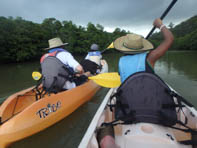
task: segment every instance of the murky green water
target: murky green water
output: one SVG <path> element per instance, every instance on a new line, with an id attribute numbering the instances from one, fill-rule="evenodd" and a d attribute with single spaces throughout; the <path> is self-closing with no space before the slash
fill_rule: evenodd
<path id="1" fill-rule="evenodd" d="M 37 134 L 15 143 L 10 147 L 13 148 L 63 148 L 76 148 L 84 134 L 90 122 L 106 93 L 107 93 L 108 89 L 102 88 L 91 101 L 85 104 L 79 108 L 73 113 L 65 119 L 61 121 L 49 128 Z M 161 59 L 156 63 L 155 68 L 156 73 L 162 77 L 166 81 L 177 91 L 183 96 L 189 100 L 197 107 L 197 52 L 168 52 L 165 57 Z M 1 69 L 0 76 L 0 100 L 2 101 L 9 95 L 15 92 L 33 85 L 36 84 L 32 79 L 31 76 L 32 71 L 37 70 L 39 65 L 38 61 L 33 63 L 1 65 L 0 68 Z M 107 61 L 109 63 L 110 71 L 117 71 L 117 64 L 118 60 L 121 55 L 116 53 L 104 55 L 104 57 Z"/>
<path id="2" fill-rule="evenodd" d="M 157 63 L 155 69 L 157 74 L 161 76 L 165 81 L 167 81 L 170 86 L 191 102 L 197 107 L 197 52 L 170 52 L 168 53 L 167 53 L 165 57 L 164 57 L 158 62 Z"/>

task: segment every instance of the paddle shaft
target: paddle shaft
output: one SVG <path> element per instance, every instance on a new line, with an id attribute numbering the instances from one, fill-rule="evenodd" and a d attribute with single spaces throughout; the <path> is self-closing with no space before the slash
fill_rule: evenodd
<path id="1" fill-rule="evenodd" d="M 109 49 L 107 48 L 103 50 L 102 49 L 101 54 L 103 53 L 107 50 Z"/>
<path id="2" fill-rule="evenodd" d="M 178 0 L 173 0 L 168 7 L 161 16 L 160 19 L 163 20 L 164 18 L 168 13 L 177 1 Z M 146 37 L 147 40 L 152 34 L 156 28 L 155 26 L 154 26 Z"/>

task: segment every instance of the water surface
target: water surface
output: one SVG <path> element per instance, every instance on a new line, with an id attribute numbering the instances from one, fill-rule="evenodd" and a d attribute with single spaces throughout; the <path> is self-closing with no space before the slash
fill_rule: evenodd
<path id="1" fill-rule="evenodd" d="M 94 96 L 91 101 L 85 104 L 79 108 L 73 113 L 69 116 L 51 127 L 39 133 L 11 145 L 11 148 L 62 148 L 76 148 L 80 142 L 89 124 L 101 102 L 108 90 L 109 89 L 103 88 Z M 156 63 L 155 68 L 155 72 L 159 75 L 169 84 L 184 97 L 197 106 L 197 52 L 168 52 L 165 56 Z M 0 100 L 3 101 L 8 95 L 36 84 L 36 82 L 32 79 L 31 75 L 32 71 L 37 70 L 39 66 L 39 62 L 30 62 L 32 63 L 18 64 L 9 64 L 0 66 L 1 71 L 0 76 Z M 111 71 L 117 71 L 117 66 L 118 60 L 121 54 L 115 53 L 104 55 L 104 57 L 108 63 Z M 82 59 L 79 56 L 78 59 Z"/>

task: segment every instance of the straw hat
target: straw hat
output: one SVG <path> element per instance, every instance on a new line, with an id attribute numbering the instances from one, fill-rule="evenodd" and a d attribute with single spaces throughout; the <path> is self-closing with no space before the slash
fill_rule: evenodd
<path id="1" fill-rule="evenodd" d="M 133 54 L 140 53 L 153 49 L 153 45 L 147 40 L 142 37 L 142 36 L 135 34 L 128 34 L 125 36 L 123 36 L 115 40 L 114 45 L 114 46 L 116 49 L 125 53 L 129 53 Z"/>
<path id="2" fill-rule="evenodd" d="M 69 43 L 63 43 L 61 39 L 57 37 L 58 38 L 54 38 L 49 40 L 48 39 L 49 47 L 44 49 L 44 50 L 48 50 L 54 48 L 64 46 L 68 44 Z"/>

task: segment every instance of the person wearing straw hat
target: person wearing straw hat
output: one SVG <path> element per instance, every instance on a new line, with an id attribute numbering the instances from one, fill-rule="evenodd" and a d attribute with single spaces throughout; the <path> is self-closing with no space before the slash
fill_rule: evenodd
<path id="1" fill-rule="evenodd" d="M 58 92 L 59 91 L 69 89 L 76 87 L 76 83 L 72 80 L 72 76 L 75 73 L 83 74 L 84 72 L 83 68 L 74 58 L 67 50 L 63 49 L 64 46 L 68 44 L 69 43 L 63 43 L 61 39 L 57 37 L 49 40 L 48 39 L 49 47 L 44 49 L 45 50 L 49 50 L 49 52 L 41 57 L 40 61 L 42 70 L 42 73 L 44 77 L 43 80 L 44 86 L 46 89 L 50 89 L 52 88 L 55 90 L 48 90 L 52 92 L 54 91 Z M 56 80 L 53 79 L 56 78 Z"/>
<path id="2" fill-rule="evenodd" d="M 163 42 L 156 48 L 153 51 L 153 46 L 149 41 L 145 39 L 141 36 L 136 34 L 128 34 L 117 39 L 113 43 L 114 48 L 124 53 L 125 55 L 120 58 L 119 63 L 119 72 L 122 84 L 130 75 L 131 75 L 137 72 L 145 71 L 147 72 L 154 73 L 154 66 L 156 61 L 165 54 L 165 53 L 172 44 L 174 38 L 170 30 L 162 23 L 161 19 L 155 19 L 154 23 L 153 24 L 155 27 L 160 29 L 162 34 L 164 38 Z M 97 131 L 97 139 L 100 147 L 103 148 L 115 148 L 120 147 L 116 145 L 114 137 L 114 131 L 113 126 L 106 126 Z"/>
<path id="3" fill-rule="evenodd" d="M 128 34 L 119 38 L 115 40 L 114 45 L 115 49 L 124 53 L 125 55 L 120 58 L 119 63 L 119 71 L 121 78 L 121 82 L 122 82 L 127 79 L 126 78 L 132 74 L 137 72 L 144 71 L 154 73 L 154 66 L 156 61 L 165 54 L 165 53 L 172 44 L 174 39 L 172 34 L 170 30 L 162 23 L 161 19 L 155 19 L 154 23 L 153 24 L 155 27 L 160 29 L 162 34 L 164 38 L 164 40 L 158 47 L 154 49 L 152 44 L 141 36 L 136 34 Z"/>

